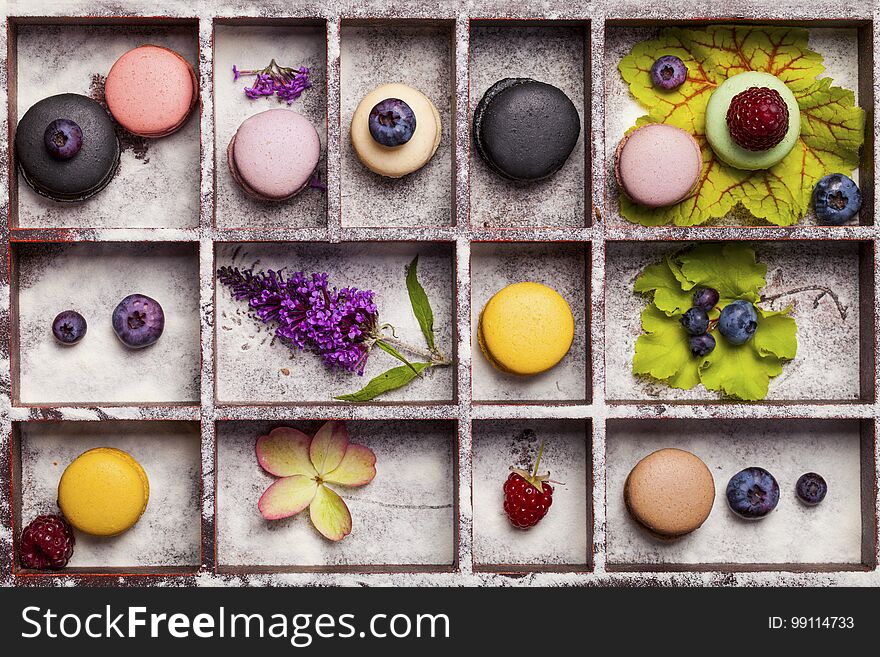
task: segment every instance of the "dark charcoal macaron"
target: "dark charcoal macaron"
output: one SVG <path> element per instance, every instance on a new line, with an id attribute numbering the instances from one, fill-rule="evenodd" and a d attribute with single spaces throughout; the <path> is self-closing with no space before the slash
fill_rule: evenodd
<path id="1" fill-rule="evenodd" d="M 37 193 L 59 201 L 81 201 L 101 191 L 111 180 L 119 164 L 120 148 L 110 116 L 102 106 L 86 96 L 68 93 L 51 96 L 34 104 L 19 121 L 15 137 L 15 157 L 23 178 Z M 50 153 L 45 140 L 47 127 L 60 118 L 75 123 L 82 130 L 82 143 L 78 152 L 68 159 L 59 159 Z"/>
<path id="2" fill-rule="evenodd" d="M 559 88 L 527 78 L 507 78 L 496 83 L 488 89 L 478 104 L 474 114 L 473 132 L 477 152 L 495 172 L 506 178 L 518 181 L 534 181 L 549 177 L 561 169 L 577 143 L 581 127 L 578 112 L 571 100 Z"/>

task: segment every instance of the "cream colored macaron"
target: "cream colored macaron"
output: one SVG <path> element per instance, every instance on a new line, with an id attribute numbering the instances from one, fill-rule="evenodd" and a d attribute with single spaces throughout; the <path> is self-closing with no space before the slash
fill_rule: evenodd
<path id="1" fill-rule="evenodd" d="M 672 448 L 666 448 L 651 453 L 636 464 L 628 476 L 624 488 L 624 499 L 628 510 L 634 519 L 654 534 L 662 538 L 673 538 L 687 534 L 699 528 L 708 517 L 712 509 L 715 496 L 714 480 L 709 469 L 701 459 L 688 451 Z"/>
<path id="2" fill-rule="evenodd" d="M 360 102 L 353 115 L 350 131 L 350 136 L 353 148 L 364 165 L 373 172 L 386 177 L 399 178 L 418 170 L 428 163 L 436 152 L 440 142 L 442 133 L 442 125 L 438 110 L 428 97 L 416 89 L 403 84 L 394 83 L 380 86 L 365 96 Z M 385 146 L 374 139 L 369 128 L 369 118 L 371 110 L 380 102 L 390 98 L 400 99 L 409 106 L 416 120 L 416 127 L 410 139 L 405 143 L 398 146 Z"/>
<path id="3" fill-rule="evenodd" d="M 131 455 L 119 449 L 104 447 L 86 451 L 69 464 L 61 478 L 58 489 L 58 503 L 63 514 L 73 527 L 85 533 L 98 536 L 112 536 L 122 533 L 136 524 L 146 509 L 149 498 L 149 481 L 143 468 Z"/>
<path id="4" fill-rule="evenodd" d="M 478 329 L 478 342 L 483 353 L 494 366 L 504 372 L 521 375 L 533 375 L 546 371 L 558 364 L 570 349 L 574 334 L 574 319 L 569 305 L 563 297 L 550 287 L 535 282 L 522 282 L 505 287 L 491 298 L 481 313 Z"/>

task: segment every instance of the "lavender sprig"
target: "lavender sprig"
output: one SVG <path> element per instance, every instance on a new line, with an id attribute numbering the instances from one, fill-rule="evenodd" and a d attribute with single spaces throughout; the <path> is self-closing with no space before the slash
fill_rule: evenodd
<path id="1" fill-rule="evenodd" d="M 378 325 L 378 312 L 373 300 L 374 292 L 355 288 L 329 289 L 326 273 L 307 275 L 302 272 L 297 272 L 286 278 L 281 271 L 270 270 L 256 274 L 249 270 L 241 271 L 237 268 L 222 267 L 218 272 L 218 280 L 229 287 L 237 300 L 247 300 L 250 307 L 262 322 L 276 324 L 275 335 L 289 346 L 318 353 L 327 367 L 363 374 L 371 346 L 375 342 Z"/>
<path id="2" fill-rule="evenodd" d="M 257 70 L 239 70 L 234 64 L 232 69 L 235 82 L 242 76 L 256 76 L 252 86 L 244 88 L 244 93 L 248 98 L 253 99 L 275 95 L 282 101 L 286 101 L 289 106 L 307 89 L 312 86 L 309 78 L 310 69 L 306 67 L 301 67 L 297 70 L 290 67 L 279 66 L 273 58 L 267 67 Z"/>
<path id="3" fill-rule="evenodd" d="M 372 348 L 377 347 L 403 363 L 373 378 L 360 390 L 350 394 L 335 396 L 337 400 L 356 402 L 370 401 L 380 394 L 402 387 L 421 375 L 427 368 L 449 365 L 453 362 L 436 348 L 433 324 L 433 313 L 424 290 L 418 280 L 416 272 L 418 256 L 407 269 L 407 285 L 412 306 L 428 345 L 427 350 L 399 340 L 391 324 L 379 324 L 373 291 L 349 287 L 338 289 L 328 287 L 328 274 L 297 272 L 287 277 L 280 271 L 256 272 L 223 266 L 217 272 L 219 282 L 229 287 L 234 298 L 247 301 L 250 308 L 261 322 L 275 325 L 275 336 L 289 347 L 312 351 L 320 356 L 329 369 L 340 369 L 362 375 Z M 400 352 L 406 352 L 422 358 L 423 362 L 411 362 Z"/>

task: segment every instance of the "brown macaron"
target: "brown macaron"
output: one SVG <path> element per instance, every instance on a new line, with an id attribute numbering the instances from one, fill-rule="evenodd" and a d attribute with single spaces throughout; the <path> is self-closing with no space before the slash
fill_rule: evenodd
<path id="1" fill-rule="evenodd" d="M 685 535 L 699 528 L 708 517 L 712 509 L 715 496 L 714 480 L 710 471 L 704 462 L 691 452 L 673 448 L 666 448 L 651 453 L 636 464 L 628 476 L 624 488 L 624 500 L 627 508 L 632 517 L 656 536 L 663 538 L 673 538 Z"/>

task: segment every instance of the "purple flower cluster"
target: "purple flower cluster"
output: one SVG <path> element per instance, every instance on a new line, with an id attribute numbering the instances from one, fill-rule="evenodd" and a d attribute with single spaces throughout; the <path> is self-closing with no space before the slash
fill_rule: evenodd
<path id="1" fill-rule="evenodd" d="M 280 270 L 255 273 L 249 270 L 241 271 L 237 268 L 224 267 L 218 270 L 218 280 L 229 287 L 237 300 L 246 300 L 259 319 L 266 323 L 277 323 L 275 334 L 287 345 L 319 354 L 327 367 L 363 374 L 369 352 L 368 341 L 376 331 L 378 312 L 373 300 L 374 291 L 353 288 L 329 289 L 327 273 L 307 275 L 302 272 L 297 272 L 285 278 Z"/>
<path id="2" fill-rule="evenodd" d="M 309 79 L 310 70 L 306 67 L 300 67 L 297 71 L 292 68 L 279 66 L 273 59 L 266 68 L 258 70 L 239 70 L 236 66 L 232 67 L 235 82 L 242 76 L 256 76 L 252 86 L 243 88 L 246 96 L 251 99 L 277 95 L 280 100 L 286 101 L 289 106 L 307 89 L 311 87 L 311 83 Z"/>

